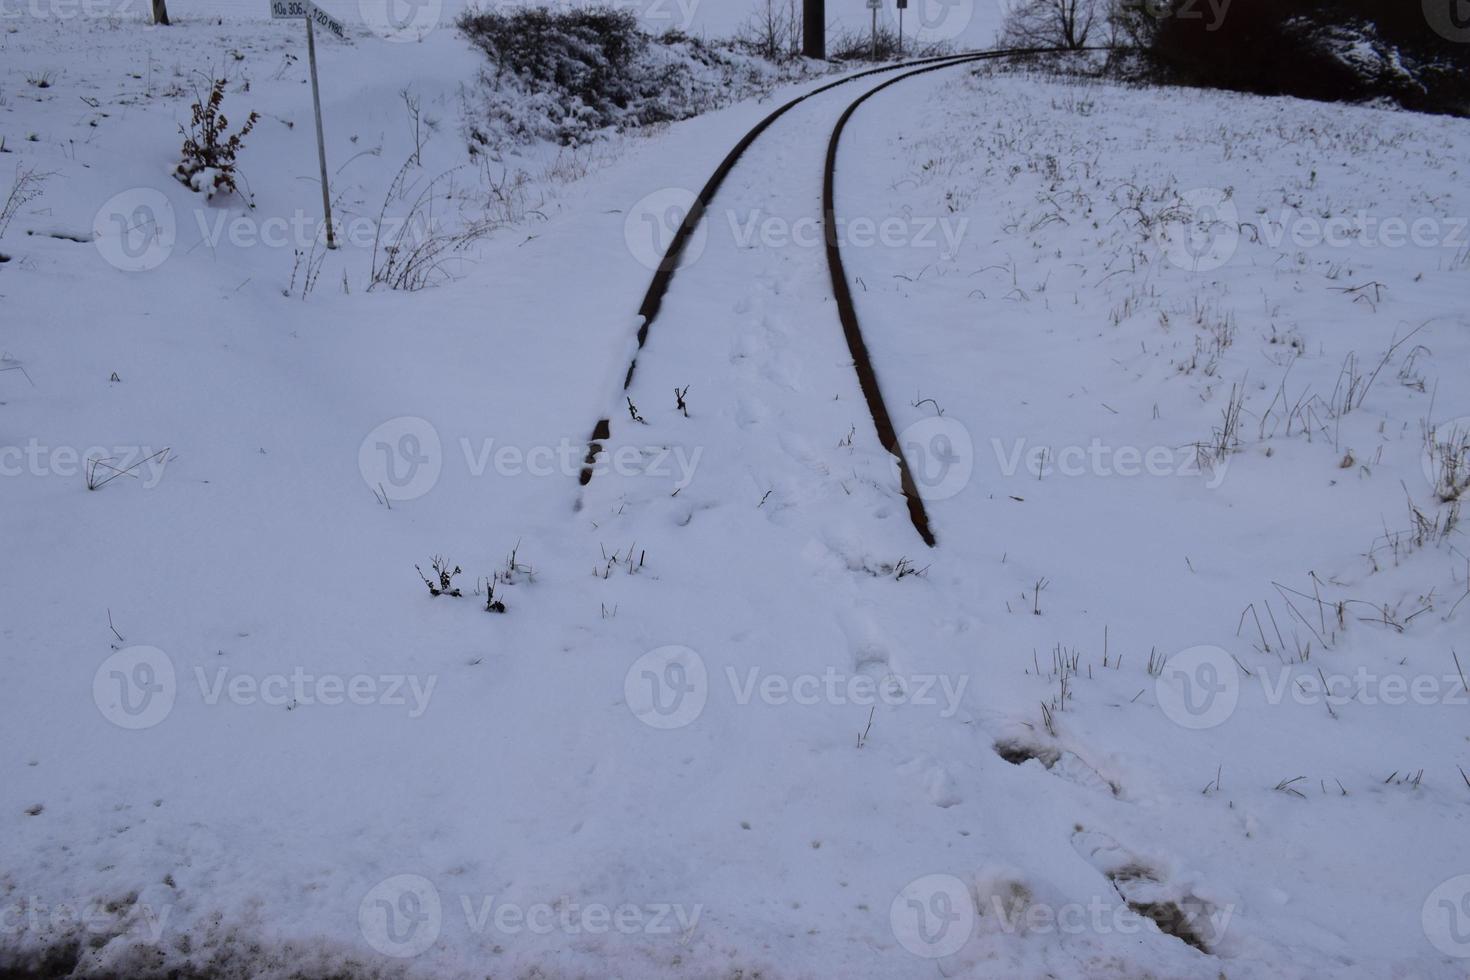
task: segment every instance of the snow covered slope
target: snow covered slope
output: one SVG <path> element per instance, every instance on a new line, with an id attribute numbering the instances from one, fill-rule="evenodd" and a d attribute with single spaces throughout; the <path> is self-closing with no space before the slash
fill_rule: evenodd
<path id="1" fill-rule="evenodd" d="M 574 156 L 539 146 L 481 169 L 463 157 L 457 97 L 479 62 L 453 35 L 321 45 L 339 210 L 364 231 L 336 253 L 313 250 L 319 195 L 299 36 L 285 24 L 193 22 L 171 30 L 26 20 L 0 39 L 0 182 L 17 166 L 49 175 L 0 237 L 0 523 L 7 560 L 0 568 L 0 968 L 59 965 L 80 975 L 331 976 L 1462 976 L 1465 968 L 1467 701 L 1467 556 L 1439 464 L 1470 411 L 1465 122 L 1372 110 L 950 70 L 893 87 L 858 112 L 839 161 L 840 236 L 873 356 L 930 506 L 940 546 L 927 550 L 907 522 L 892 461 L 876 443 L 828 292 L 817 213 L 826 133 L 859 86 L 804 105 L 759 142 L 725 187 L 644 351 L 626 405 L 619 391 L 639 301 L 679 204 L 770 105 L 747 103 Z M 401 169 L 417 187 L 460 163 L 433 212 L 506 199 L 506 174 L 528 174 L 503 226 L 449 257 L 456 278 L 417 293 L 368 288 L 380 211 Z M 225 65 L 228 112 L 263 111 L 241 162 L 256 203 L 199 200 L 169 177 L 191 80 Z M 576 481 L 592 421 L 619 411 L 592 484 Z M 414 571 L 439 554 L 465 595 L 433 597 Z M 87 458 L 136 470 L 89 491 Z M 422 100 L 422 161 L 401 89 Z M 138 233 L 173 215 L 173 238 Z"/>

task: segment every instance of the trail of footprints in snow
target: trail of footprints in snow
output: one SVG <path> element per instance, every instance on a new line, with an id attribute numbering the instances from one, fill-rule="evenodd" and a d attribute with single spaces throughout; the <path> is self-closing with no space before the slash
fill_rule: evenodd
<path id="1" fill-rule="evenodd" d="M 782 413 L 751 390 L 763 383 L 786 393 L 801 392 L 800 365 L 788 349 L 788 336 L 768 311 L 767 297 L 780 297 L 784 290 L 784 277 L 760 272 L 749 290 L 735 304 L 734 311 L 743 321 L 732 343 L 730 361 L 740 367 L 745 384 L 736 393 L 736 423 L 740 429 L 747 430 L 772 420 L 776 421 L 777 441 L 783 452 L 805 470 L 818 478 L 815 485 L 788 486 L 784 490 L 787 504 L 816 503 L 822 499 L 821 486 L 832 478 L 831 469 L 816 449 L 796 432 L 796 427 L 780 424 Z"/>
<path id="2" fill-rule="evenodd" d="M 1111 835 L 1078 827 L 1071 840 L 1075 851 L 1103 874 L 1131 910 L 1153 921 L 1163 933 L 1173 936 L 1208 955 L 1223 930 L 1219 909 L 1187 888 L 1170 882 L 1169 875 L 1125 848 Z M 1056 776 L 1074 784 L 1123 799 L 1122 786 L 1102 776 L 1080 756 L 1068 750 L 1010 739 L 997 740 L 993 748 L 1004 761 L 1020 766 L 1034 761 Z"/>
<path id="3" fill-rule="evenodd" d="M 1070 840 L 1076 852 L 1104 876 L 1131 910 L 1153 921 L 1161 932 L 1174 937 L 1209 955 L 1222 930 L 1219 909 L 1186 887 L 1171 881 L 1167 873 L 1125 848 L 1111 835 L 1078 827 Z M 1124 798 L 1121 785 L 1102 776 L 1097 770 L 1073 751 L 1014 739 L 1000 739 L 993 744 L 998 755 L 1010 764 L 1021 765 L 1034 761 L 1057 777 L 1085 788 L 1117 798 Z M 840 613 L 837 623 L 847 637 L 852 671 L 874 677 L 879 684 L 897 685 L 891 692 L 900 696 L 907 693 L 890 654 L 893 645 L 869 612 Z M 900 766 L 900 772 L 921 779 L 930 802 L 945 809 L 963 802 L 953 776 L 942 763 L 920 756 Z"/>
<path id="4" fill-rule="evenodd" d="M 900 701 L 909 694 L 900 670 L 894 668 L 890 651 L 894 646 L 869 612 L 845 612 L 838 615 L 838 624 L 848 639 L 852 673 L 872 677 L 886 694 Z M 900 765 L 899 772 L 917 778 L 923 785 L 925 794 L 933 805 L 943 808 L 952 807 L 962 802 L 956 780 L 945 765 L 926 756 L 920 755 Z"/>
<path id="5" fill-rule="evenodd" d="M 743 364 L 747 380 L 758 379 L 790 393 L 801 389 L 788 351 L 784 350 L 786 335 L 772 322 L 764 301 L 767 295 L 780 295 L 782 283 L 764 273 L 757 277 L 755 287 L 738 301 L 734 311 L 749 322 L 734 341 L 731 364 Z M 1034 759 L 1059 778 L 1089 789 L 1122 798 L 1122 786 L 1105 778 L 1073 751 L 1031 746 L 1016 742 L 996 742 L 996 751 L 1007 761 L 1018 765 Z M 853 671 L 873 676 L 880 684 L 898 685 L 902 694 L 902 682 L 891 668 L 888 646 L 872 617 L 848 614 L 839 621 L 851 644 Z M 1140 897 L 1136 903 L 1128 894 L 1140 895 L 1140 882 L 1158 883 L 1158 879 L 1146 874 L 1130 875 L 1129 868 L 1143 868 L 1135 862 L 1110 880 L 1135 911 L 1156 910 L 1160 928 L 1205 951 L 1204 941 L 1190 926 L 1190 919 L 1175 901 L 1153 902 Z M 944 765 L 922 757 L 905 764 L 901 769 L 922 779 L 927 796 L 934 805 L 947 808 L 962 802 L 953 776 Z M 788 456 L 819 477 L 830 477 L 830 471 L 810 444 L 783 426 L 778 442 Z M 737 394 L 737 423 L 742 430 L 762 424 L 772 417 L 772 407 L 749 390 Z M 1112 849 L 1124 854 L 1115 840 Z M 1128 893 L 1118 882 L 1128 881 Z"/>

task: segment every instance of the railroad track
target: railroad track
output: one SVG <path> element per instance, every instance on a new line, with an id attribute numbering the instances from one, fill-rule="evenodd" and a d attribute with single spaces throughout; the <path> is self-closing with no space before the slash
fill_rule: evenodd
<path id="1" fill-rule="evenodd" d="M 921 59 L 862 71 L 819 87 L 780 106 L 752 128 L 721 162 L 699 193 L 672 238 L 639 309 L 642 321 L 637 334 L 637 343 L 624 377 L 622 391 L 630 390 L 637 369 L 639 357 L 690 242 L 718 192 L 749 148 L 775 123 L 794 108 L 829 91 L 861 79 L 892 72 L 902 73 L 865 92 L 848 106 L 834 128 L 829 141 L 823 183 L 822 220 L 829 271 L 843 333 L 880 443 L 897 460 L 902 490 L 914 529 L 930 548 L 937 544 L 922 500 L 885 403 L 879 379 L 868 352 L 842 261 L 835 204 L 835 176 L 841 137 L 852 117 L 868 99 L 892 86 L 918 75 L 984 60 L 1048 53 L 1050 49 L 1004 49 Z M 611 414 L 598 419 L 590 437 L 579 484 L 585 487 L 593 477 L 596 461 L 611 436 Z"/>

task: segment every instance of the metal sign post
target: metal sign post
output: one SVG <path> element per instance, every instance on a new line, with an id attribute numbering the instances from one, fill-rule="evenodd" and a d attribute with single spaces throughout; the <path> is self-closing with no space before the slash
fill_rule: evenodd
<path id="1" fill-rule="evenodd" d="M 327 248 L 332 250 L 337 247 L 332 216 L 319 89 L 318 74 L 314 34 L 314 24 L 320 24 L 340 38 L 346 39 L 345 26 L 307 0 L 271 0 L 271 11 L 273 19 L 304 19 L 306 23 L 308 53 L 317 140 Z"/>
<path id="2" fill-rule="evenodd" d="M 878 20 L 878 16 L 882 6 L 882 0 L 868 0 L 868 6 L 872 14 L 872 56 L 874 61 L 879 60 Z"/>
<path id="3" fill-rule="evenodd" d="M 898 50 L 897 54 L 900 59 L 903 57 L 904 13 L 908 6 L 908 0 L 897 0 L 898 18 Z"/>

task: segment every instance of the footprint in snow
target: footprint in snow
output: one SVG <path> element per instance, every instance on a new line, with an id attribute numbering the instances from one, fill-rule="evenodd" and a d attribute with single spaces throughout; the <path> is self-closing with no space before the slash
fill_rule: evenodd
<path id="1" fill-rule="evenodd" d="M 1010 737 L 997 740 L 992 748 L 1006 762 L 1019 766 L 1034 762 L 1057 777 L 1082 787 L 1123 799 L 1123 790 L 1120 784 L 1103 776 L 1085 760 L 1072 751 L 1022 737 Z"/>
<path id="2" fill-rule="evenodd" d="M 1129 850 L 1108 834 L 1079 828 L 1072 837 L 1072 844 L 1077 853 L 1103 875 L 1132 911 L 1150 920 L 1164 933 L 1182 941 L 1203 953 L 1210 954 L 1223 936 L 1232 913 L 1228 907 L 1224 910 L 1196 894 L 1191 889 L 1173 881 L 1166 870 Z"/>
<path id="3" fill-rule="evenodd" d="M 737 405 L 736 422 L 740 429 L 746 430 L 765 421 L 769 416 L 769 410 L 765 403 L 758 398 L 751 396 L 740 396 Z"/>
<path id="4" fill-rule="evenodd" d="M 788 455 L 820 477 L 827 478 L 831 476 L 831 470 L 806 440 L 792 432 L 787 431 L 781 434 L 780 441 L 783 449 Z"/>
<path id="5" fill-rule="evenodd" d="M 802 388 L 799 382 L 800 372 L 800 363 L 790 353 L 772 348 L 770 355 L 761 369 L 761 375 L 768 382 L 778 387 L 791 392 L 800 392 Z"/>
<path id="6" fill-rule="evenodd" d="M 935 765 L 926 776 L 926 788 L 930 799 L 933 804 L 941 808 L 949 808 L 961 803 L 962 799 L 958 793 L 956 782 L 950 771 L 941 765 Z"/>
<path id="7" fill-rule="evenodd" d="M 856 672 L 882 677 L 892 674 L 890 650 L 892 646 L 887 636 L 871 614 L 865 610 L 843 612 L 838 618 L 838 624 L 845 635 L 852 655 L 852 669 Z"/>
<path id="8" fill-rule="evenodd" d="M 943 808 L 950 808 L 962 802 L 954 776 L 946 766 L 921 755 L 898 766 L 896 771 L 907 777 L 917 777 L 922 783 L 925 794 L 933 805 Z"/>

